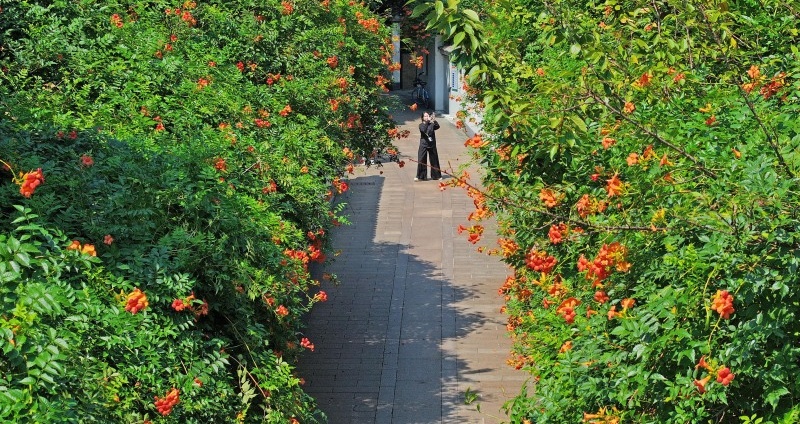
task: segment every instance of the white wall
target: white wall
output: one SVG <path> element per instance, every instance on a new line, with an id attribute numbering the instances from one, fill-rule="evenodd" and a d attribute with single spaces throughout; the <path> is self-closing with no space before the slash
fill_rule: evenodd
<path id="1" fill-rule="evenodd" d="M 463 97 L 462 83 L 463 75 L 462 71 L 457 68 L 454 63 L 448 63 L 448 86 L 449 90 L 448 95 L 448 113 L 454 116 L 461 106 L 461 102 L 457 100 Z"/>
<path id="2" fill-rule="evenodd" d="M 429 78 L 429 91 L 433 99 L 433 109 L 438 112 L 443 113 L 448 113 L 449 109 L 449 88 L 448 84 L 449 56 L 442 53 L 441 49 L 442 45 L 442 40 L 440 36 L 436 36 L 434 40 L 434 46 L 429 55 L 432 59 L 433 71 L 433 78 Z"/>

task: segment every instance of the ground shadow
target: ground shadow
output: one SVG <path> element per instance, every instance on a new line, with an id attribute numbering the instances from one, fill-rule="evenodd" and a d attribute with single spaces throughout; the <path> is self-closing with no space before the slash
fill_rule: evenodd
<path id="1" fill-rule="evenodd" d="M 404 220 L 403 211 L 380 211 L 386 178 L 382 175 L 363 175 L 348 180 L 352 189 L 336 200 L 346 205 L 344 211 L 352 225 L 337 228 L 331 235 L 333 246 L 341 252 L 331 263 L 313 270 L 328 295 L 328 302 L 317 304 L 305 319 L 306 329 L 304 333 L 315 345 L 315 351 L 303 353 L 298 366 L 298 375 L 304 379 L 306 392 L 315 398 L 331 424 L 362 423 L 441 423 L 463 400 L 463 394 L 455 392 L 458 373 L 465 375 L 486 371 L 468 369 L 452 349 L 442 349 L 444 345 L 483 326 L 487 318 L 483 313 L 472 313 L 454 305 L 456 301 L 476 296 L 473 290 L 457 285 L 436 266 L 437 252 L 433 249 L 426 255 L 411 254 L 408 243 L 380 241 L 381 236 L 391 238 L 393 230 L 405 234 L 405 222 L 395 226 L 380 224 L 382 233 L 377 235 L 380 220 Z M 321 279 L 324 273 L 336 274 L 338 283 Z"/>

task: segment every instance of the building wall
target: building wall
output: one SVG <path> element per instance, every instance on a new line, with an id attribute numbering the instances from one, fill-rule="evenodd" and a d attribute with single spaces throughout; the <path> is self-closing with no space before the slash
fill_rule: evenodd
<path id="1" fill-rule="evenodd" d="M 429 80 L 429 89 L 433 102 L 433 109 L 438 112 L 446 114 L 449 113 L 449 96 L 450 90 L 448 82 L 449 78 L 449 55 L 443 50 L 442 40 L 440 36 L 436 36 L 434 40 L 434 45 L 430 54 L 434 76 L 435 77 Z"/>

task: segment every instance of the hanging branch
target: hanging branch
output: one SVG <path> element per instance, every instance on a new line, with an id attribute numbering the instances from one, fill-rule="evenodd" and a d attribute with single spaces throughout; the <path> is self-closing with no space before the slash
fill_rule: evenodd
<path id="1" fill-rule="evenodd" d="M 466 179 L 455 176 L 454 173 L 439 169 L 427 164 L 429 168 L 438 170 L 444 174 L 450 175 L 456 181 L 449 183 L 443 182 L 442 185 L 463 186 L 478 191 L 488 198 L 506 206 L 544 215 L 549 217 L 556 221 L 573 224 L 575 226 L 581 227 L 593 232 L 630 231 L 646 231 L 650 232 L 659 231 L 666 231 L 666 228 L 660 228 L 652 226 L 639 226 L 631 225 L 609 226 L 598 225 L 568 217 L 539 208 L 535 208 L 525 205 L 513 202 L 505 198 L 500 198 L 487 194 L 486 191 L 466 181 Z M 419 162 L 409 157 L 410 162 L 420 163 Z M 451 165 L 449 169 L 453 169 Z"/>
<path id="2" fill-rule="evenodd" d="M 595 100 L 615 114 L 619 116 L 626 121 L 632 124 L 640 130 L 655 139 L 660 143 L 668 147 L 682 156 L 694 163 L 699 171 L 708 176 L 715 179 L 718 178 L 716 174 L 701 164 L 699 160 L 674 144 L 665 139 L 653 130 L 632 119 L 618 109 L 611 105 L 597 94 L 587 87 L 589 95 Z"/>
<path id="3" fill-rule="evenodd" d="M 780 151 L 778 144 L 775 142 L 775 138 L 770 133 L 766 125 L 759 116 L 756 111 L 753 102 L 748 97 L 739 84 L 739 91 L 757 123 L 764 133 L 768 144 L 769 144 L 776 156 L 782 168 L 786 171 L 788 175 L 794 179 L 795 175 L 791 170 Z"/>

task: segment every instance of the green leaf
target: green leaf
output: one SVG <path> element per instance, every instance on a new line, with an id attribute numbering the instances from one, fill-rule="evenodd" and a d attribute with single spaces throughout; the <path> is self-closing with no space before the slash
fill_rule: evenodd
<path id="1" fill-rule="evenodd" d="M 20 382 L 17 382 L 22 385 L 31 385 L 35 383 L 36 381 L 36 379 L 30 376 L 28 376 L 18 381 Z"/>
<path id="2" fill-rule="evenodd" d="M 413 10 L 411 16 L 411 18 L 416 18 L 427 12 L 430 7 L 430 3 L 419 3 Z"/>
<path id="3" fill-rule="evenodd" d="M 786 387 L 781 387 L 767 393 L 765 397 L 765 401 L 772 406 L 773 410 L 776 408 L 781 397 L 790 393 Z"/>
<path id="4" fill-rule="evenodd" d="M 586 124 L 581 118 L 576 115 L 570 115 L 570 120 L 577 126 L 579 130 L 583 132 L 587 132 L 587 128 Z"/>
<path id="5" fill-rule="evenodd" d="M 48 383 L 52 385 L 55 384 L 53 377 L 46 373 L 42 373 L 40 376 L 41 380 L 43 380 Z"/>
<path id="6" fill-rule="evenodd" d="M 30 258 L 28 254 L 24 252 L 18 252 L 15 256 L 15 258 L 16 262 L 20 263 L 24 266 L 26 267 L 30 267 Z"/>
<path id="7" fill-rule="evenodd" d="M 574 43 L 576 44 L 572 44 L 570 48 L 570 52 L 573 56 L 577 56 L 580 52 L 581 51 L 581 47 L 580 44 Z"/>
<path id="8" fill-rule="evenodd" d="M 464 32 L 459 32 L 454 35 L 452 43 L 453 43 L 453 46 L 457 46 L 462 42 L 466 35 Z"/>
<path id="9" fill-rule="evenodd" d="M 478 14 L 474 11 L 470 9 L 464 9 L 462 12 L 468 19 L 474 22 L 480 22 L 480 19 Z"/>

